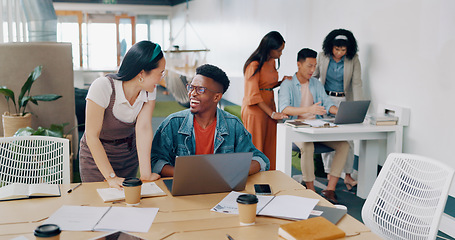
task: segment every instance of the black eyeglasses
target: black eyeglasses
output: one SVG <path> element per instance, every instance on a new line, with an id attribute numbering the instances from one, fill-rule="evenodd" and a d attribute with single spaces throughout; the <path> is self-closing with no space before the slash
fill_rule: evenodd
<path id="1" fill-rule="evenodd" d="M 206 90 L 216 93 L 220 93 L 220 92 L 209 89 L 205 87 L 198 86 L 194 86 L 190 84 L 187 84 L 186 86 L 189 93 L 193 91 L 194 89 L 198 95 L 203 94 L 204 94 Z"/>

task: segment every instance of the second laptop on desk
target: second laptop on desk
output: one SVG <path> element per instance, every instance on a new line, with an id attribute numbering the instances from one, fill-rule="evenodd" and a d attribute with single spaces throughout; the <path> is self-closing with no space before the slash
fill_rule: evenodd
<path id="1" fill-rule="evenodd" d="M 246 183 L 253 153 L 227 153 L 223 154 L 217 154 L 197 155 L 176 157 L 175 162 L 174 176 L 173 179 L 164 179 L 163 181 L 173 196 L 225 192 L 234 190 L 239 191 L 244 190 Z"/>
<path id="2" fill-rule="evenodd" d="M 364 100 L 366 101 L 345 101 L 341 102 L 338 108 L 338 111 L 334 119 L 330 119 L 331 123 L 332 122 L 336 124 L 345 124 L 362 123 L 364 120 L 369 107 L 370 101 L 368 100 Z M 323 120 L 327 121 L 330 121 L 329 120 L 325 119 Z"/>

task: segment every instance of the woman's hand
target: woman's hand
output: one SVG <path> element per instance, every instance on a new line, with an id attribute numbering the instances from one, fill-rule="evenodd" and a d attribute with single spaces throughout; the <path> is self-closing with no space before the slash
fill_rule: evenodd
<path id="1" fill-rule="evenodd" d="M 145 176 L 141 176 L 140 179 L 144 182 L 156 181 L 157 180 L 161 178 L 161 176 L 160 175 L 155 173 L 150 173 L 152 174 L 149 174 Z"/>
<path id="2" fill-rule="evenodd" d="M 107 181 L 109 185 L 109 187 L 114 188 L 121 190 L 123 188 L 122 184 L 124 180 L 124 178 L 116 177 L 112 178 L 107 179 Z"/>
<path id="3" fill-rule="evenodd" d="M 273 88 L 279 87 L 284 80 L 292 80 L 293 77 L 291 76 L 284 76 L 282 80 L 277 82 L 277 83 Z"/>
<path id="4" fill-rule="evenodd" d="M 282 81 L 287 80 L 292 80 L 293 76 L 284 76 L 282 80 Z"/>
<path id="5" fill-rule="evenodd" d="M 273 112 L 270 117 L 273 119 L 278 120 L 283 119 L 287 119 L 288 117 L 289 116 L 283 113 L 277 112 Z"/>

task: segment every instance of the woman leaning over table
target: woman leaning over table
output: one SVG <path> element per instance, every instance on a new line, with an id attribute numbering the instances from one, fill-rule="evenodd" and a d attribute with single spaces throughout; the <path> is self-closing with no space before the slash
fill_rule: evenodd
<path id="1" fill-rule="evenodd" d="M 251 134 L 254 146 L 264 153 L 270 159 L 270 170 L 276 169 L 276 128 L 277 120 L 287 118 L 287 115 L 276 111 L 273 88 L 279 86 L 278 75 L 275 62 L 278 58 L 278 68 L 280 63 L 279 59 L 285 46 L 285 42 L 280 33 L 273 31 L 266 34 L 262 39 L 257 49 L 251 55 L 246 62 L 243 69 L 245 81 L 244 96 L 241 109 L 241 117 L 245 127 Z"/>
<path id="2" fill-rule="evenodd" d="M 335 29 L 328 34 L 324 40 L 323 45 L 323 52 L 318 55 L 317 64 L 313 77 L 319 78 L 323 85 L 327 93 L 338 108 L 341 101 L 363 100 L 363 96 L 360 61 L 359 60 L 357 43 L 355 37 L 349 30 L 341 29 Z M 350 147 L 349 154 L 344 169 L 346 175 L 344 181 L 348 190 L 352 189 L 357 183 L 351 176 L 353 169 L 354 156 L 353 151 L 353 142 L 349 141 Z M 322 154 L 326 174 L 330 172 L 330 166 L 333 159 L 333 152 L 329 153 Z"/>
<path id="3" fill-rule="evenodd" d="M 151 172 L 151 166 L 150 155 L 153 136 L 152 125 L 152 115 L 155 105 L 156 92 L 155 85 L 161 80 L 164 75 L 166 61 L 159 45 L 148 41 L 142 41 L 133 45 L 125 56 L 117 73 L 106 75 L 95 80 L 88 91 L 86 107 L 86 129 L 80 144 L 80 170 L 82 182 L 107 181 L 110 187 L 121 188 L 124 177 L 136 177 L 139 166 L 141 179 L 145 181 L 152 181 L 158 179 L 159 175 Z"/>

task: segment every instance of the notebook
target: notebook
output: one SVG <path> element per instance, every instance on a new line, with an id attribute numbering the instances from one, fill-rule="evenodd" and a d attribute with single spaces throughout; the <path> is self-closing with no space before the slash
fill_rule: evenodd
<path id="1" fill-rule="evenodd" d="M 328 207 L 316 205 L 313 210 L 309 217 L 310 218 L 321 216 L 325 218 L 334 224 L 337 224 L 342 217 L 347 214 L 347 209 L 343 209 L 332 207 Z"/>
<path id="2" fill-rule="evenodd" d="M 163 181 L 173 196 L 200 194 L 226 192 L 234 190 L 239 191 L 244 190 L 246 183 L 253 153 L 227 153 L 223 154 L 211 154 L 203 155 L 181 156 L 176 157 L 175 162 L 174 175 L 173 179 L 164 179 Z"/>
<path id="3" fill-rule="evenodd" d="M 338 106 L 338 111 L 334 119 L 324 119 L 325 121 L 332 122 L 336 124 L 345 124 L 362 123 L 364 120 L 370 103 L 369 99 L 364 101 L 345 101 L 341 102 L 339 108 Z"/>

